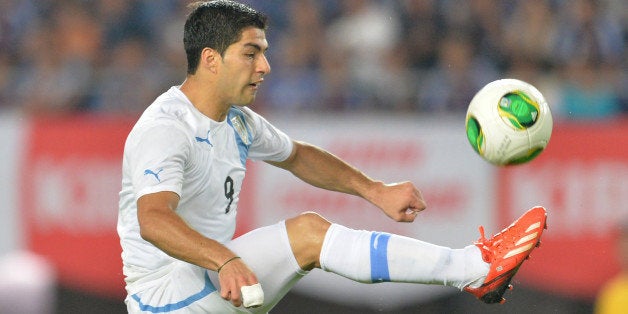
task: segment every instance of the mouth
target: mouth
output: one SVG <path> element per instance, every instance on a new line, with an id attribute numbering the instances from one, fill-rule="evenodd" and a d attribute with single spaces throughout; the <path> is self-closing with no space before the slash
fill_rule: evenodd
<path id="1" fill-rule="evenodd" d="M 259 88 L 263 81 L 263 79 L 260 80 L 255 82 L 253 82 L 247 85 L 249 86 L 256 90 Z"/>

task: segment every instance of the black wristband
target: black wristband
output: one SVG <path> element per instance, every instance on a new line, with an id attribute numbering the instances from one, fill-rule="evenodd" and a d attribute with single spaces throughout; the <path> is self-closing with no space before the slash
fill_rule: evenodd
<path id="1" fill-rule="evenodd" d="M 218 272 L 219 273 L 222 268 L 227 264 L 232 261 L 236 259 L 237 259 L 241 258 L 239 256 L 235 256 L 229 259 L 225 262 L 219 267 L 217 268 L 216 272 Z"/>

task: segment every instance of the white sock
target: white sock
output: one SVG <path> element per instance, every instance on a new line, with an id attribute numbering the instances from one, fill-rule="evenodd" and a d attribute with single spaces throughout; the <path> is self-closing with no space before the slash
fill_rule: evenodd
<path id="1" fill-rule="evenodd" d="M 489 264 L 483 262 L 479 248 L 473 245 L 468 246 L 462 249 L 453 249 L 428 243 L 407 237 L 385 233 L 351 229 L 333 223 L 326 235 L 321 252 L 320 258 L 321 268 L 356 281 L 366 283 L 387 282 L 404 282 L 453 286 L 462 289 L 469 285 L 475 287 L 481 285 L 489 269 Z"/>

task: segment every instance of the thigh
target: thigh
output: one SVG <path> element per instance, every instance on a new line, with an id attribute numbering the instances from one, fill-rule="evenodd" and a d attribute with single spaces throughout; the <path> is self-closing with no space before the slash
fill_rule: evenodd
<path id="1" fill-rule="evenodd" d="M 129 295 L 125 301 L 129 313 L 225 313 L 268 313 L 307 272 L 300 269 L 290 247 L 284 221 L 273 225 L 256 229 L 229 242 L 225 245 L 236 253 L 255 272 L 264 292 L 264 306 L 255 309 L 236 308 L 228 301 L 221 298 L 219 294 L 220 288 L 217 272 L 209 271 L 195 265 L 180 261 L 176 261 L 160 270 L 135 282 L 129 289 Z"/>
<path id="2" fill-rule="evenodd" d="M 307 272 L 302 270 L 298 265 L 291 249 L 284 220 L 276 224 L 256 229 L 237 238 L 227 244 L 228 247 L 242 258 L 245 263 L 253 270 L 262 286 L 264 293 L 264 304 L 261 308 L 253 309 L 253 311 L 263 313 L 267 312 L 279 302 L 285 295 Z M 209 272 L 213 282 L 218 283 L 216 272 Z"/>

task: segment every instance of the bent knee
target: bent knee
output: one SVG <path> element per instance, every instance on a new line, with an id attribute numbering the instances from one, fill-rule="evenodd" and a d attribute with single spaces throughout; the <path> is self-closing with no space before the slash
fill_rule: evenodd
<path id="1" fill-rule="evenodd" d="M 291 247 L 295 257 L 300 267 L 305 270 L 309 270 L 315 267 L 320 267 L 319 257 L 325 237 L 331 223 L 320 215 L 313 212 L 306 212 L 294 217 L 286 220 L 286 226 Z"/>
<path id="2" fill-rule="evenodd" d="M 304 212 L 295 217 L 289 219 L 289 223 L 299 231 L 308 234 L 313 234 L 322 233 L 324 235 L 331 224 L 329 221 L 319 214 L 315 212 L 307 211 L 309 212 Z"/>

